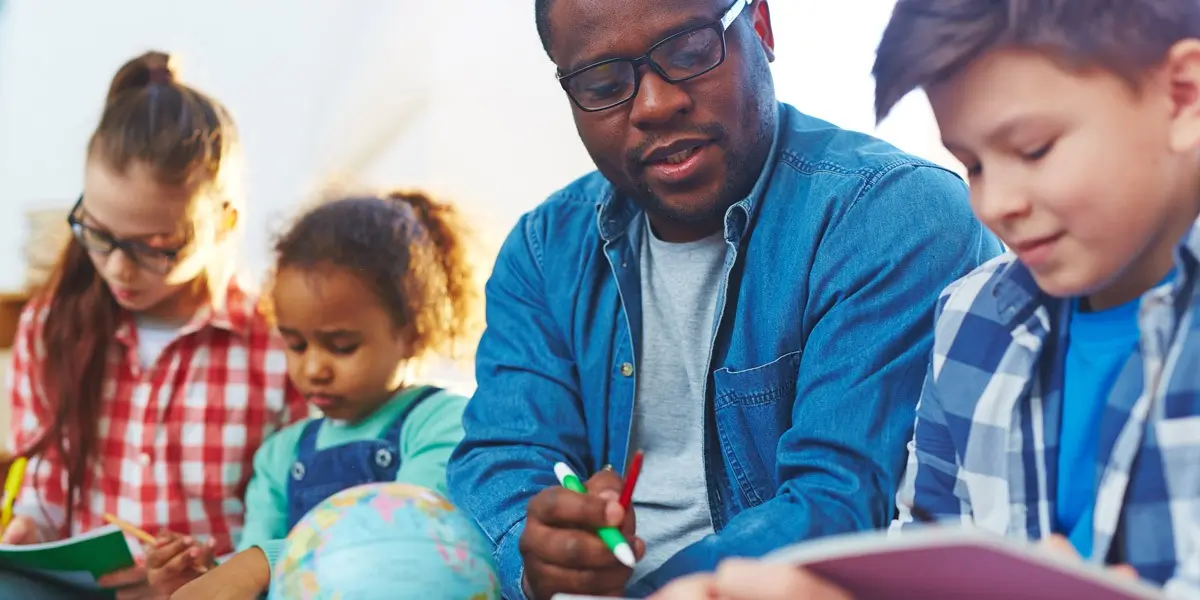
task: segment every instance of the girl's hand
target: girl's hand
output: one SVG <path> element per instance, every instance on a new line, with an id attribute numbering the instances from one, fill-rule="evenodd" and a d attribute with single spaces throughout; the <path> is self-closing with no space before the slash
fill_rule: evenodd
<path id="1" fill-rule="evenodd" d="M 139 566 L 129 568 L 107 574 L 97 580 L 98 585 L 105 588 L 116 589 L 116 600 L 164 600 L 168 597 L 149 586 L 146 577 L 146 568 Z"/>
<path id="2" fill-rule="evenodd" d="M 32 519 L 17 516 L 12 518 L 7 527 L 0 536 L 0 544 L 17 545 L 25 545 L 37 543 L 41 542 L 36 524 Z"/>
<path id="3" fill-rule="evenodd" d="M 169 532 L 159 536 L 154 544 L 148 544 L 144 546 L 146 556 L 147 578 L 150 586 L 165 595 L 171 594 L 189 582 L 208 572 L 215 564 L 210 545 L 197 543 L 192 537 Z"/>
<path id="4" fill-rule="evenodd" d="M 170 596 L 171 600 L 255 600 L 268 590 L 270 579 L 270 565 L 264 553 L 259 548 L 255 547 L 239 553 L 206 574 L 191 581 Z"/>

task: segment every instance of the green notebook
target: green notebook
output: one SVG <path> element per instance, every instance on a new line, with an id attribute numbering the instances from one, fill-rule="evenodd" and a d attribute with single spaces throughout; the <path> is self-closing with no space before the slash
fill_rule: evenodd
<path id="1" fill-rule="evenodd" d="M 40 544 L 16 546 L 10 545 L 0 545 L 0 569 L 10 569 L 26 572 L 55 580 L 81 589 L 98 590 L 95 580 L 99 576 L 134 566 L 134 561 L 123 532 L 115 526 L 108 525 L 65 540 Z"/>

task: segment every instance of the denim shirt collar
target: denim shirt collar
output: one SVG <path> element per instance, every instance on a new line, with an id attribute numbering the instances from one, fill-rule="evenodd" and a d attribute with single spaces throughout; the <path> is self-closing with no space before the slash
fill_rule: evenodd
<path id="1" fill-rule="evenodd" d="M 725 213 L 724 230 L 726 240 L 735 241 L 744 236 L 768 188 L 777 160 L 782 132 L 787 125 L 788 113 L 783 104 L 777 104 L 777 122 L 772 137 L 771 147 L 766 160 L 757 180 L 748 196 L 730 206 Z M 643 213 L 642 209 L 610 185 L 606 185 L 605 196 L 596 203 L 597 224 L 601 238 L 606 244 L 628 234 L 632 223 Z"/>
<path id="2" fill-rule="evenodd" d="M 1030 271 L 1019 259 L 1007 265 L 993 288 L 999 314 L 1006 326 L 1011 327 L 1023 320 L 1028 311 L 1043 307 L 1051 309 L 1061 301 L 1040 290 Z M 1185 235 L 1175 252 L 1175 270 L 1180 275 L 1172 281 L 1154 289 L 1165 288 L 1178 304 L 1188 301 L 1187 293 L 1196 283 L 1197 268 L 1200 264 L 1200 219 L 1198 219 Z M 1052 315 L 1058 311 L 1051 310 Z"/>

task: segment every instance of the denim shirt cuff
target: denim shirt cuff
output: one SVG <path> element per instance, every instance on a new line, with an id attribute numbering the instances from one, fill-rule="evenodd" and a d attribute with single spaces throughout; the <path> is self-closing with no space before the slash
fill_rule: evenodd
<path id="1" fill-rule="evenodd" d="M 512 528 L 501 537 L 497 546 L 494 558 L 501 584 L 503 597 L 510 600 L 528 600 L 524 590 L 523 582 L 524 568 L 518 544 L 524 524 L 524 519 Z"/>

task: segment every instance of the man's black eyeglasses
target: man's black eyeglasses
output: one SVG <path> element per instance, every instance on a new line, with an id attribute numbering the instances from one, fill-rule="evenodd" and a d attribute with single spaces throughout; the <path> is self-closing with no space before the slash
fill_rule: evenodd
<path id="1" fill-rule="evenodd" d="M 653 45 L 645 55 L 637 58 L 613 58 L 589 65 L 558 77 L 560 84 L 574 103 L 583 111 L 594 112 L 609 109 L 635 98 L 640 86 L 640 68 L 645 64 L 666 81 L 675 84 L 695 78 L 714 69 L 722 63 L 726 56 L 725 32 L 753 0 L 735 0 L 734 4 L 716 21 L 672 35 Z"/>

